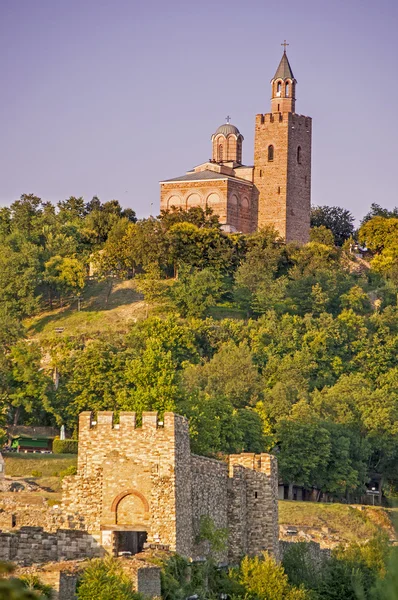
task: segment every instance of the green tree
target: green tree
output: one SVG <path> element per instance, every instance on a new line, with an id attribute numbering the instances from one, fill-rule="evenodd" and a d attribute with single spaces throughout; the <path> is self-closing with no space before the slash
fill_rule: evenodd
<path id="1" fill-rule="evenodd" d="M 354 232 L 354 217 L 348 210 L 340 207 L 320 206 L 314 206 L 311 211 L 311 227 L 317 227 L 324 226 L 334 234 L 335 245 L 342 246 L 345 240 L 349 238 Z"/>
<path id="2" fill-rule="evenodd" d="M 210 307 L 215 305 L 220 299 L 223 291 L 223 283 L 220 275 L 209 268 L 204 269 L 191 272 L 185 269 L 180 275 L 178 281 L 170 288 L 170 296 L 172 301 L 182 316 L 187 317 L 191 316 L 196 317 L 202 317 Z"/>
<path id="3" fill-rule="evenodd" d="M 110 557 L 105 559 L 95 559 L 91 560 L 79 581 L 77 592 L 77 596 L 78 600 L 92 600 L 96 599 L 107 600 L 140 600 L 141 596 L 134 591 L 132 582 L 124 571 L 121 564 L 115 559 Z"/>
<path id="4" fill-rule="evenodd" d="M 310 234 L 310 241 L 320 243 L 325 245 L 332 246 L 335 244 L 335 238 L 333 232 L 324 225 L 315 226 L 311 227 Z"/>
<path id="5" fill-rule="evenodd" d="M 12 577 L 12 574 L 15 569 L 14 565 L 10 563 L 0 562 L 0 598 L 3 600 L 45 600 L 45 598 L 51 598 L 48 590 L 40 590 L 40 592 L 46 591 L 46 595 L 42 594 L 36 589 L 30 589 L 22 579 Z"/>
<path id="6" fill-rule="evenodd" d="M 224 343 L 211 360 L 200 365 L 193 365 L 186 368 L 183 373 L 183 385 L 190 393 L 197 389 L 201 389 L 210 396 L 226 397 L 235 408 L 243 408 L 247 406 L 255 406 L 261 395 L 261 380 L 257 368 L 253 362 L 253 356 L 247 344 L 243 343 L 238 346 L 233 341 Z"/>
<path id="7" fill-rule="evenodd" d="M 44 280 L 47 284 L 49 289 L 50 305 L 54 292 L 58 293 L 61 296 L 71 293 L 80 293 L 83 289 L 85 284 L 86 274 L 84 267 L 78 259 L 70 257 L 53 256 L 45 265 Z"/>
<path id="8" fill-rule="evenodd" d="M 311 596 L 309 592 L 303 588 L 295 587 L 289 584 L 287 575 L 285 573 L 283 567 L 276 562 L 272 557 L 265 553 L 262 557 L 258 557 L 250 558 L 246 556 L 241 563 L 238 574 L 238 580 L 244 587 L 246 591 L 246 598 L 257 600 L 309 600 Z"/>

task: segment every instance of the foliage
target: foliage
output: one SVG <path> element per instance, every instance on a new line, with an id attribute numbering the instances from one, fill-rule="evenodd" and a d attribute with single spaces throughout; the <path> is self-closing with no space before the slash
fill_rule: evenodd
<path id="1" fill-rule="evenodd" d="M 224 233 L 212 211 L 196 208 L 165 211 L 155 218 L 137 220 L 133 210 L 123 210 L 119 202 L 71 197 L 54 205 L 28 193 L 0 212 L 0 436 L 8 424 L 64 425 L 75 430 L 79 412 L 86 410 L 137 410 L 139 419 L 142 410 L 175 410 L 189 418 L 192 450 L 212 457 L 245 450 L 256 453 L 272 451 L 278 454 L 281 472 L 288 484 L 298 483 L 345 500 L 359 499 L 372 473 L 379 473 L 386 489 L 398 489 L 398 335 L 397 318 L 398 248 L 396 242 L 396 213 L 372 206 L 372 217 L 361 227 L 360 240 L 367 242 L 371 253 L 371 268 L 339 245 L 353 232 L 352 215 L 339 207 L 314 208 L 310 243 L 301 246 L 283 243 L 275 230 L 268 228 L 249 235 Z M 61 304 L 84 289 L 83 311 Z M 39 309 L 45 311 L 26 324 L 33 339 L 27 340 L 21 319 L 34 316 Z"/>
<path id="2" fill-rule="evenodd" d="M 18 578 L 12 577 L 12 574 L 15 569 L 14 565 L 10 563 L 0 562 L 0 597 L 3 600 L 43 600 L 52 598 L 51 588 L 49 586 L 42 584 L 37 577 L 32 577 Z"/>
<path id="3" fill-rule="evenodd" d="M 53 442 L 53 452 L 56 454 L 77 454 L 78 450 L 78 441 L 76 440 L 68 439 L 62 440 L 56 437 Z"/>
<path id="4" fill-rule="evenodd" d="M 84 572 L 78 584 L 77 595 L 78 600 L 92 600 L 95 598 L 101 598 L 101 600 L 138 600 L 142 597 L 134 591 L 132 582 L 125 573 L 120 563 L 114 558 L 109 557 L 104 559 L 92 559 Z"/>
<path id="5" fill-rule="evenodd" d="M 245 597 L 257 600 L 305 600 L 311 598 L 307 590 L 290 585 L 287 577 L 282 566 L 277 563 L 272 557 L 265 553 L 262 557 L 258 557 L 250 558 L 246 556 L 241 563 L 237 576 L 239 583 L 245 588 L 246 592 Z"/>
<path id="6" fill-rule="evenodd" d="M 354 232 L 354 217 L 348 210 L 340 207 L 318 206 L 312 208 L 311 215 L 311 227 L 319 227 L 323 226 L 333 232 L 335 244 L 339 246 L 343 245 L 344 241 L 348 239 Z"/>
<path id="7" fill-rule="evenodd" d="M 196 317 L 202 317 L 208 308 L 216 303 L 220 299 L 223 287 L 222 280 L 219 274 L 207 268 L 191 272 L 187 270 L 181 271 L 178 280 L 171 289 L 171 299 L 182 316 L 187 317 L 191 316 Z"/>

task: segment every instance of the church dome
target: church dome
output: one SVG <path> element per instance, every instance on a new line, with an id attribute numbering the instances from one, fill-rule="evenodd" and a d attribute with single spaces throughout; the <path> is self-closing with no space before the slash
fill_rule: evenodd
<path id="1" fill-rule="evenodd" d="M 223 134 L 226 138 L 229 134 L 236 134 L 234 135 L 239 136 L 241 135 L 237 127 L 229 123 L 225 123 L 219 127 L 213 135 Z"/>

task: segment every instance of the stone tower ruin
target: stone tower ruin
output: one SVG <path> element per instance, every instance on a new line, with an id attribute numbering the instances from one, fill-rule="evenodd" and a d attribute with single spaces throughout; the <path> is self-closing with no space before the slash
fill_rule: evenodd
<path id="1" fill-rule="evenodd" d="M 121 412 L 118 425 L 114 423 L 112 412 L 99 412 L 95 422 L 90 412 L 83 412 L 79 420 L 78 475 L 64 479 L 62 511 L 87 532 L 108 552 L 115 554 L 125 551 L 137 553 L 147 544 L 163 547 L 194 559 L 203 557 L 203 549 L 196 541 L 202 516 L 210 517 L 217 528 L 226 528 L 228 532 L 228 544 L 221 559 L 235 564 L 244 554 L 254 555 L 266 550 L 278 557 L 277 460 L 269 454 L 246 454 L 232 455 L 224 462 L 191 454 L 187 419 L 172 413 L 165 413 L 163 421 L 159 421 L 157 413 L 142 413 L 142 426 L 137 426 L 135 413 Z"/>

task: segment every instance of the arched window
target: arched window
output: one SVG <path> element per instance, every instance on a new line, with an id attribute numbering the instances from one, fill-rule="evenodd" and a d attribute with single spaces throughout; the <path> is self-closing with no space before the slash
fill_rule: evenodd
<path id="1" fill-rule="evenodd" d="M 218 148 L 218 161 L 221 162 L 223 161 L 223 146 L 221 143 Z"/>
<path id="2" fill-rule="evenodd" d="M 274 147 L 273 145 L 269 145 L 268 148 L 268 161 L 271 162 L 274 160 Z"/>
<path id="3" fill-rule="evenodd" d="M 277 96 L 280 96 L 281 92 L 281 88 L 282 84 L 280 81 L 277 84 L 277 88 L 276 90 Z"/>
<path id="4" fill-rule="evenodd" d="M 301 148 L 302 147 L 298 146 L 297 151 L 297 163 L 301 164 Z"/>
<path id="5" fill-rule="evenodd" d="M 285 87 L 285 96 L 288 97 L 289 97 L 289 93 L 290 89 L 289 82 L 286 82 Z"/>

